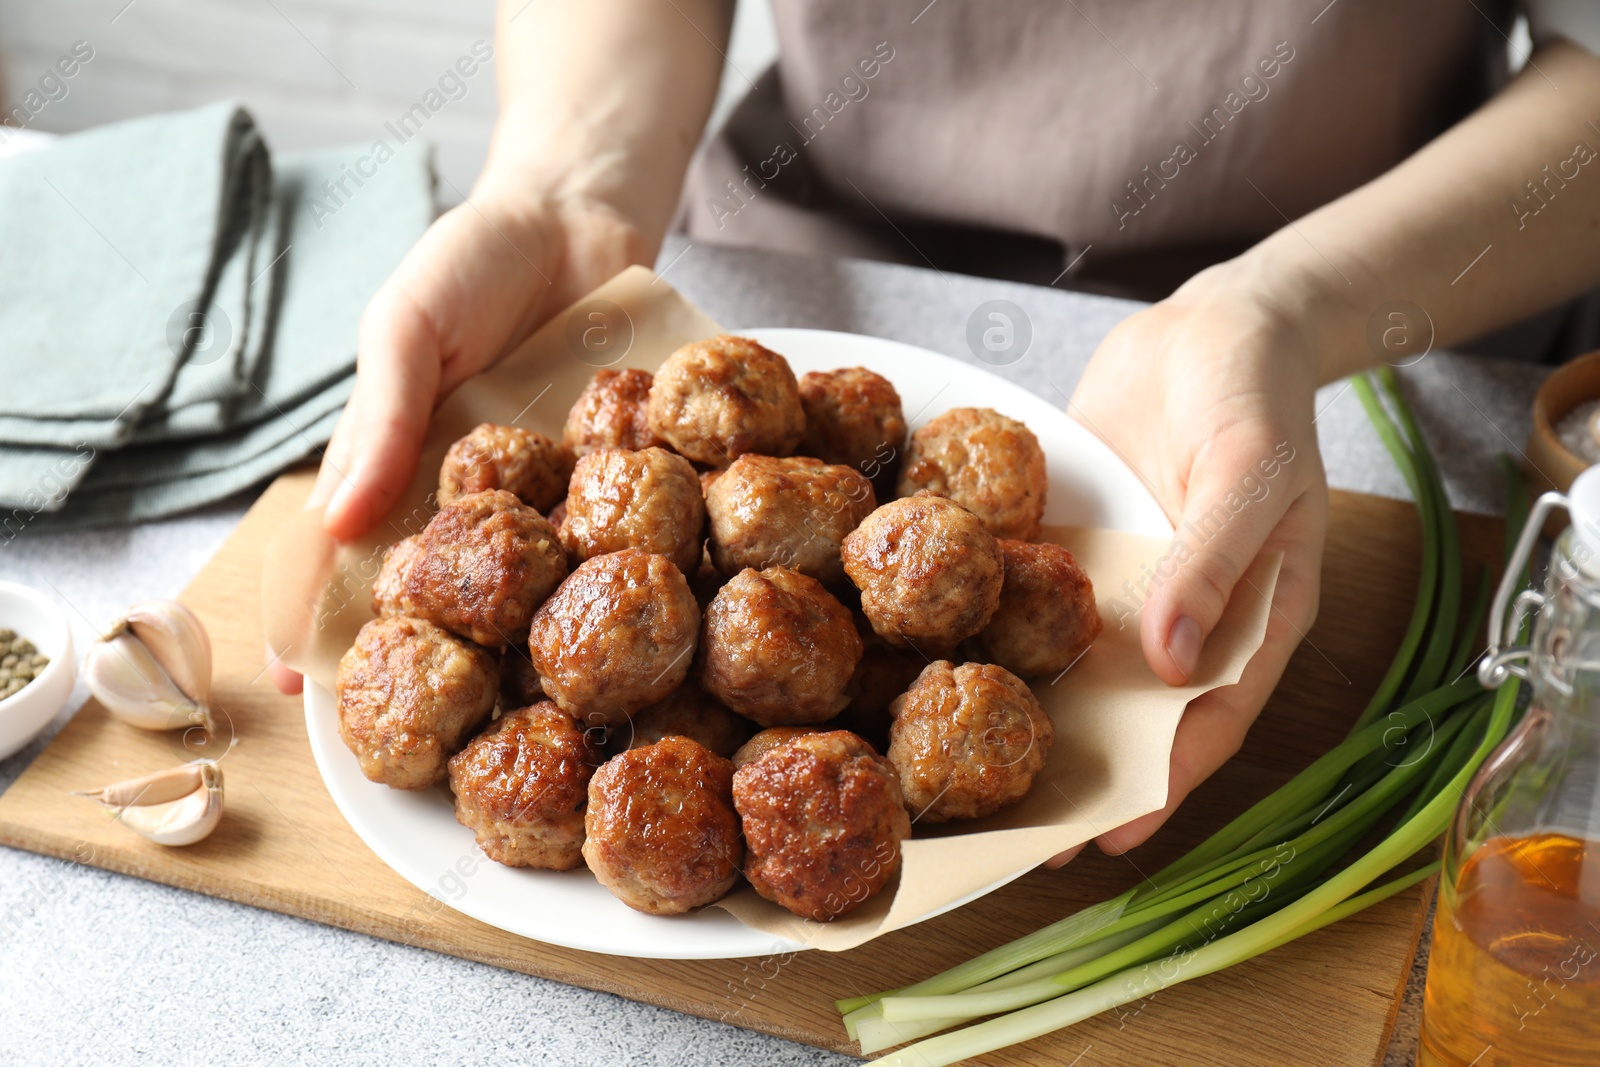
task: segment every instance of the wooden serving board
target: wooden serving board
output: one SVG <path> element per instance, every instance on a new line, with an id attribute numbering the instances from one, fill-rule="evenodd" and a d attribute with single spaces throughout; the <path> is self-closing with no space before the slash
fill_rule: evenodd
<path id="1" fill-rule="evenodd" d="M 664 962 L 595 955 L 524 940 L 467 918 L 404 881 L 371 853 L 339 815 L 312 763 L 300 700 L 278 695 L 264 673 L 259 601 L 262 552 L 281 520 L 301 505 L 312 475 L 297 472 L 273 484 L 182 597 L 210 629 L 216 657 L 216 701 L 240 741 L 226 759 L 226 815 L 218 831 L 197 846 L 165 850 L 110 822 L 94 804 L 67 794 L 172 765 L 186 757 L 175 735 L 151 735 L 116 722 L 91 700 L 0 799 L 0 839 L 3 843 L 851 1053 L 832 1001 L 919 979 L 1121 890 L 1169 860 L 1288 778 L 1341 737 L 1380 677 L 1403 632 L 1415 587 L 1420 525 L 1409 503 L 1334 492 L 1319 619 L 1241 753 L 1200 789 L 1149 844 L 1124 858 L 1106 858 L 1092 848 L 1062 872 L 1036 871 L 964 908 L 841 954 L 814 952 L 741 961 Z M 1246 964 L 1166 991 L 1121 1017 L 1106 1016 L 976 1062 L 1030 1065 L 1083 1064 L 1371 1064 L 1382 1060 L 1419 935 L 1428 884 Z M 1469 560 L 1498 560 L 1499 521 L 1462 515 L 1463 543 Z M 470 892 L 474 860 L 440 873 L 439 898 Z"/>

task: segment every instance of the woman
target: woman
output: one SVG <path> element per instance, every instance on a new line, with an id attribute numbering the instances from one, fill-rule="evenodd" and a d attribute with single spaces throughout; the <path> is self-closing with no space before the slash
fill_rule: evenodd
<path id="1" fill-rule="evenodd" d="M 680 210 L 680 193 L 716 90 L 731 19 L 731 0 L 614 0 L 600 5 L 508 0 L 498 17 L 501 112 L 487 164 L 469 202 L 442 216 L 369 305 L 361 328 L 358 386 L 329 447 L 314 495 L 335 537 L 359 536 L 409 482 L 433 404 L 568 304 L 627 265 L 651 262 L 672 220 L 697 238 L 922 261 L 933 247 L 942 265 L 1163 297 L 1119 325 L 1099 346 L 1068 407 L 1149 481 L 1178 528 L 1197 524 L 1264 461 L 1289 456 L 1268 493 L 1200 543 L 1174 543 L 1172 576 L 1153 590 L 1138 620 L 1147 661 L 1167 683 L 1184 683 L 1230 596 L 1255 594 L 1236 583 L 1258 553 L 1284 554 L 1267 636 L 1239 684 L 1192 702 L 1177 732 L 1167 808 L 1101 835 L 1100 846 L 1116 853 L 1140 843 L 1237 748 L 1315 615 L 1328 500 L 1313 425 L 1316 387 L 1374 364 L 1393 330 L 1426 330 L 1441 347 L 1473 338 L 1558 304 L 1600 283 L 1600 58 L 1600 24 L 1592 4 L 1528 3 L 1536 49 L 1522 73 L 1488 97 L 1511 10 L 1487 0 L 1301 4 L 1240 0 L 1212 4 L 942 0 L 867 5 L 855 0 L 775 0 L 783 57 L 697 164 Z"/>

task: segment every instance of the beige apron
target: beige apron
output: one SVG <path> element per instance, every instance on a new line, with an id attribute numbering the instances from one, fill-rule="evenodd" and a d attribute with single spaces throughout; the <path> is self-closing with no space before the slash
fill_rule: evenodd
<path id="1" fill-rule="evenodd" d="M 680 208 L 676 227 L 696 240 L 886 260 L 1154 299 L 1202 267 L 1237 253 L 1279 227 L 1388 170 L 1484 99 L 1502 76 L 1510 5 L 1489 0 L 1121 0 L 773 0 L 782 54 L 695 161 Z"/>

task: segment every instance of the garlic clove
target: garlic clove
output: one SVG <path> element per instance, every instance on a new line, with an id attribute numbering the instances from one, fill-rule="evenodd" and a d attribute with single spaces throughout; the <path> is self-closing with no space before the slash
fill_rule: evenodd
<path id="1" fill-rule="evenodd" d="M 197 772 L 198 785 L 188 793 L 164 802 L 149 802 L 147 793 L 144 800 L 126 804 L 101 802 L 123 825 L 159 844 L 170 846 L 181 846 L 195 843 L 209 835 L 219 823 L 223 806 L 223 778 L 219 767 L 213 761 L 200 761 L 174 770 L 186 771 L 192 768 Z M 132 790 L 145 778 L 107 787 L 99 792 L 120 796 Z"/>
<path id="2" fill-rule="evenodd" d="M 151 805 L 164 804 L 187 796 L 203 786 L 203 761 L 196 761 L 141 777 L 109 785 L 93 791 L 73 793 L 96 800 L 109 807 L 126 807 L 132 805 Z"/>
<path id="3" fill-rule="evenodd" d="M 85 654 L 84 677 L 89 690 L 112 715 L 137 727 L 150 730 L 167 730 L 188 725 L 210 725 L 208 710 L 197 705 L 176 687 L 142 641 L 129 630 L 91 645 Z"/>
<path id="4" fill-rule="evenodd" d="M 208 706 L 211 695 L 212 655 L 208 634 L 197 616 L 183 604 L 169 600 L 150 600 L 137 603 L 128 610 L 124 623 L 146 647 L 177 688 L 199 707 Z"/>

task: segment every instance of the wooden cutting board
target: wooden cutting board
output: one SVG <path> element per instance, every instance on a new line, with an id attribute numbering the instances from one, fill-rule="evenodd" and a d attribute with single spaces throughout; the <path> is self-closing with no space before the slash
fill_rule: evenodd
<path id="1" fill-rule="evenodd" d="M 1380 678 L 1405 626 L 1415 586 L 1420 524 L 1408 503 L 1334 492 L 1320 616 L 1242 752 L 1199 790 L 1150 844 L 1121 859 L 1090 850 L 1062 872 L 1037 871 L 962 909 L 839 955 L 815 952 L 740 961 L 659 962 L 595 955 L 523 940 L 467 918 L 440 903 L 470 889 L 473 861 L 441 874 L 436 899 L 402 880 L 365 847 L 338 813 L 312 763 L 300 700 L 277 695 L 264 673 L 259 608 L 260 564 L 268 539 L 309 490 L 310 474 L 288 474 L 270 487 L 182 597 L 210 629 L 215 651 L 216 706 L 225 712 L 240 743 L 226 758 L 227 810 L 218 832 L 193 847 L 164 850 L 110 822 L 93 803 L 67 795 L 190 759 L 177 735 L 151 735 L 116 722 L 91 700 L 0 799 L 0 842 L 821 1046 L 853 1053 L 831 1004 L 834 998 L 879 990 L 926 976 L 1124 888 L 1165 863 L 1289 777 L 1341 737 Z M 1430 883 L 1252 962 L 1163 992 L 1119 1019 L 1107 1016 L 976 1062 L 1016 1064 L 1373 1064 L 1382 1059 L 1418 937 Z M 1469 560 L 1499 559 L 1499 521 L 1463 515 L 1463 545 Z"/>

